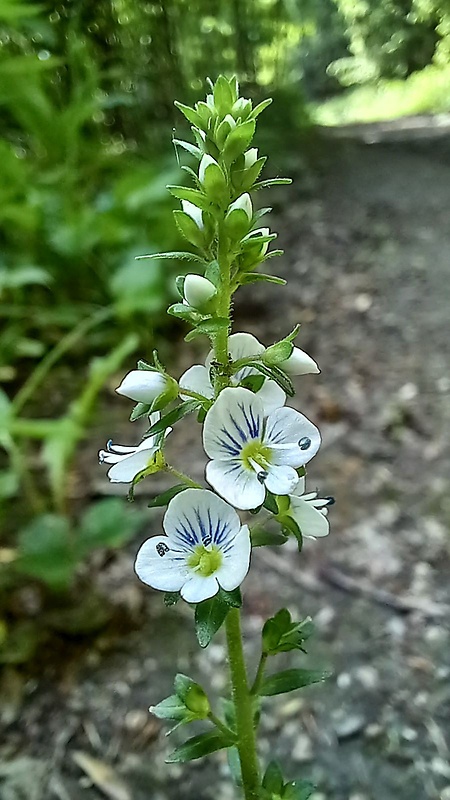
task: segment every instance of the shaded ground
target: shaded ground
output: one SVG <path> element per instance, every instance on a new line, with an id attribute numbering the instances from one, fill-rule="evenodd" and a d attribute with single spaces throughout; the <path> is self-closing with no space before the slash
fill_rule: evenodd
<path id="1" fill-rule="evenodd" d="M 289 288 L 259 289 L 243 290 L 236 312 L 236 330 L 247 329 L 267 342 L 286 334 L 298 320 L 303 324 L 298 344 L 318 360 L 323 374 L 299 379 L 296 405 L 322 428 L 323 448 L 310 467 L 309 480 L 338 501 L 332 512 L 332 534 L 325 542 L 307 542 L 300 557 L 292 550 L 255 552 L 252 571 L 245 584 L 247 645 L 256 657 L 261 619 L 287 603 L 292 613 L 312 614 L 319 629 L 307 663 L 333 668 L 334 676 L 325 687 L 269 702 L 276 713 L 263 719 L 263 752 L 280 755 L 291 775 L 310 777 L 318 786 L 315 800 L 450 800 L 449 714 L 450 710 L 449 550 L 450 382 L 448 375 L 449 337 L 450 159 L 432 143 L 415 148 L 344 146 L 335 164 L 304 195 L 301 184 L 290 190 L 291 205 L 283 212 L 279 239 L 287 255 L 272 267 L 289 278 Z M 2 750 L 6 765 L 0 768 L 1 800 L 98 799 L 100 791 L 82 778 L 86 770 L 111 800 L 225 800 L 231 797 L 223 756 L 179 768 L 162 763 L 169 746 L 158 723 L 146 713 L 147 706 L 169 693 L 174 672 L 184 670 L 220 691 L 224 672 L 222 639 L 199 655 L 187 608 L 163 610 L 161 597 L 138 586 L 131 569 L 136 546 L 103 566 L 100 583 L 135 620 L 135 629 L 119 642 L 107 631 L 87 652 L 75 647 L 74 657 L 62 671 L 43 670 L 25 685 L 25 707 L 20 717 L 14 710 L 14 675 L 8 674 L 8 743 Z M 193 427 L 186 423 L 170 444 L 180 463 L 201 475 L 202 457 Z M 98 444 L 113 433 L 110 420 L 99 433 Z M 110 488 L 93 473 L 93 485 L 98 493 Z"/>

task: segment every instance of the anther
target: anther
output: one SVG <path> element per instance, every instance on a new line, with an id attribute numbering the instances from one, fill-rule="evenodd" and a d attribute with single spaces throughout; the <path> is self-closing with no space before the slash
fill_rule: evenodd
<path id="1" fill-rule="evenodd" d="M 257 473 L 257 477 L 258 481 L 262 484 L 264 483 L 268 476 L 268 472 L 265 470 L 261 470 Z"/>
<path id="2" fill-rule="evenodd" d="M 308 437 L 304 437 L 299 440 L 298 445 L 300 449 L 304 451 L 308 449 L 311 445 L 311 439 Z"/>

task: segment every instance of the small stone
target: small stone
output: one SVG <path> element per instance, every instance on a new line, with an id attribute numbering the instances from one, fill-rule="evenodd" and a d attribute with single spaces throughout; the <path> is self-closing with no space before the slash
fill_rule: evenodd
<path id="1" fill-rule="evenodd" d="M 337 686 L 340 689 L 346 689 L 350 687 L 352 683 L 352 679 L 350 674 L 348 673 L 343 672 L 338 675 L 336 680 Z"/>
<path id="2" fill-rule="evenodd" d="M 436 774 L 446 778 L 450 780 L 450 763 L 446 760 L 437 756 L 432 759 L 431 764 L 431 770 Z"/>
<path id="3" fill-rule="evenodd" d="M 364 729 L 364 734 L 367 739 L 374 739 L 379 737 L 383 734 L 384 730 L 380 724 L 376 723 L 371 723 Z"/>
<path id="4" fill-rule="evenodd" d="M 416 741 L 418 737 L 417 731 L 412 728 L 408 727 L 404 727 L 401 731 L 401 735 L 404 740 L 410 742 Z"/>
<path id="5" fill-rule="evenodd" d="M 354 302 L 354 306 L 357 311 L 361 313 L 364 313 L 368 311 L 372 305 L 373 299 L 369 294 L 365 293 L 360 293 L 355 297 Z"/>
<path id="6" fill-rule="evenodd" d="M 350 738 L 358 734 L 365 726 L 365 720 L 361 715 L 357 714 L 344 716 L 340 716 L 334 723 L 334 728 L 338 739 L 342 740 Z"/>
<path id="7" fill-rule="evenodd" d="M 129 711 L 125 716 L 124 723 L 125 729 L 131 732 L 135 732 L 143 729 L 147 723 L 149 719 L 148 712 L 139 709 Z"/>
<path id="8" fill-rule="evenodd" d="M 377 670 L 373 667 L 369 665 L 362 665 L 355 670 L 355 675 L 356 679 L 360 682 L 365 689 L 370 690 L 377 688 L 379 681 L 379 675 Z"/>
<path id="9" fill-rule="evenodd" d="M 313 750 L 311 741 L 309 737 L 305 734 L 299 734 L 292 751 L 292 759 L 300 763 L 304 763 L 309 762 L 313 759 Z"/>
<path id="10" fill-rule="evenodd" d="M 314 617 L 314 622 L 315 626 L 319 629 L 324 630 L 329 627 L 334 620 L 336 615 L 335 609 L 330 606 L 323 606 Z"/>
<path id="11" fill-rule="evenodd" d="M 280 708 L 279 712 L 280 716 L 286 719 L 295 716 L 300 713 L 301 710 L 304 706 L 304 701 L 298 698 L 294 698 L 287 702 Z"/>
<path id="12" fill-rule="evenodd" d="M 440 800 L 450 800 L 450 786 L 446 786 L 442 791 L 440 798 Z"/>
<path id="13" fill-rule="evenodd" d="M 399 400 L 406 402 L 411 401 L 417 397 L 418 391 L 417 386 L 412 383 L 406 383 L 400 388 L 398 392 L 398 396 Z"/>

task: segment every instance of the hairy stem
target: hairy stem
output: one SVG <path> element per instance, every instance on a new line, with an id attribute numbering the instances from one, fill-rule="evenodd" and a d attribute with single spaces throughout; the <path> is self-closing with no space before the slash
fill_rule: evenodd
<path id="1" fill-rule="evenodd" d="M 182 482 L 191 488 L 201 489 L 204 488 L 202 485 L 192 479 L 184 473 L 178 470 L 169 464 L 165 464 L 164 471 L 178 478 Z"/>
<path id="2" fill-rule="evenodd" d="M 261 686 L 263 680 L 265 667 L 268 656 L 268 654 L 263 652 L 261 655 L 257 671 L 254 682 L 250 691 L 253 696 L 257 695 Z"/>
<path id="3" fill-rule="evenodd" d="M 240 609 L 232 608 L 229 612 L 226 619 L 226 630 L 228 650 L 228 656 L 232 688 L 232 696 L 235 709 L 237 733 L 238 737 L 237 745 L 241 767 L 243 788 L 245 800 L 258 800 L 260 785 L 259 766 L 257 753 L 254 727 L 252 698 L 249 690 L 243 650 L 240 620 Z"/>

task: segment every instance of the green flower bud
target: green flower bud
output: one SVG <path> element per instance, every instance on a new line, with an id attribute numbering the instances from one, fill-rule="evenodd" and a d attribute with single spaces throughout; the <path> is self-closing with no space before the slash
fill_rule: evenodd
<path id="1" fill-rule="evenodd" d="M 230 238 L 237 240 L 241 239 L 247 232 L 251 223 L 253 215 L 253 209 L 251 199 L 249 193 L 244 193 L 230 205 L 225 218 L 226 231 Z"/>
<path id="2" fill-rule="evenodd" d="M 206 194 L 212 201 L 220 203 L 228 194 L 228 190 L 226 178 L 221 168 L 215 159 L 206 153 L 200 161 L 199 170 L 199 180 L 203 187 Z"/>
<path id="3" fill-rule="evenodd" d="M 189 274 L 185 277 L 183 289 L 184 297 L 188 305 L 194 309 L 205 310 L 210 302 L 217 292 L 216 288 L 213 283 L 204 277 L 194 274 Z"/>

